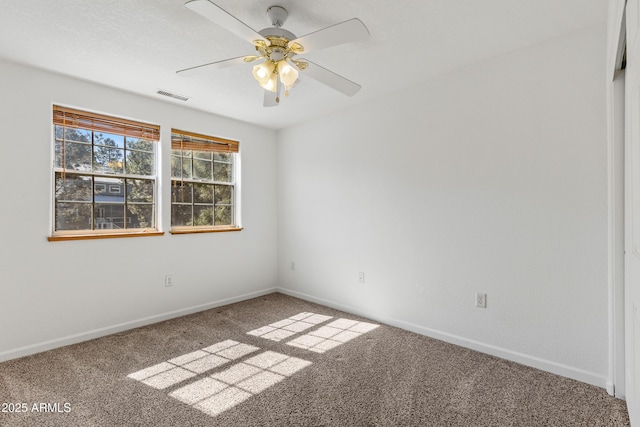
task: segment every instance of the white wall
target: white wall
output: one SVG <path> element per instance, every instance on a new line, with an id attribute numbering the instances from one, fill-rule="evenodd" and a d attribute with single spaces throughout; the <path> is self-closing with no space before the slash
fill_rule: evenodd
<path id="1" fill-rule="evenodd" d="M 175 104 L 138 96 L 86 82 L 0 61 L 0 116 L 2 120 L 2 165 L 0 175 L 3 186 L 0 218 L 0 360 L 18 356 L 265 292 L 275 287 L 277 257 L 276 140 L 275 132 L 232 120 L 200 112 Z M 51 108 L 55 103 L 161 124 L 161 170 L 165 183 L 169 174 L 170 127 L 236 139 L 241 143 L 243 231 L 155 237 L 47 242 L 51 222 L 52 154 Z M 162 230 L 168 231 L 170 223 L 170 188 L 166 184 L 162 188 Z M 175 286 L 164 288 L 164 275 L 173 275 Z"/>
<path id="2" fill-rule="evenodd" d="M 605 98 L 605 33 L 593 30 L 576 33 L 476 65 L 425 84 L 413 90 L 274 133 L 247 124 L 34 69 L 0 61 L 0 114 L 3 132 L 1 176 L 5 189 L 0 218 L 0 360 L 7 359 L 268 291 L 280 285 L 286 292 L 366 315 L 376 319 L 602 386 L 607 379 L 607 162 Z M 51 218 L 51 103 L 56 103 L 161 124 L 162 174 L 168 176 L 168 131 L 172 127 L 241 140 L 243 232 L 61 242 L 48 242 Z M 169 230 L 169 188 L 162 189 L 162 229 Z M 488 293 L 488 309 L 473 307 L 475 291 Z M 175 287 L 164 288 L 163 279 L 166 274 L 174 275 Z M 358 271 L 366 272 L 366 284 L 357 284 Z"/>
<path id="3" fill-rule="evenodd" d="M 278 284 L 292 294 L 356 312 L 403 327 L 604 387 L 608 379 L 607 338 L 607 160 L 605 74 L 605 31 L 586 30 L 490 60 L 426 83 L 421 87 L 281 131 L 278 136 L 279 241 Z M 473 306 L 475 291 L 488 293 L 488 308 L 482 309 Z M 365 272 L 365 285 L 358 284 L 358 271 Z"/>

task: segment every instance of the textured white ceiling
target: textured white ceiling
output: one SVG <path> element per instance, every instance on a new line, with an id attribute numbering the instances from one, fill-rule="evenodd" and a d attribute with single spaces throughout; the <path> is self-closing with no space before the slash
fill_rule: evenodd
<path id="1" fill-rule="evenodd" d="M 262 107 L 263 93 L 251 76 L 251 64 L 209 72 L 187 78 L 176 75 L 175 71 L 205 63 L 254 53 L 253 46 L 183 6 L 186 0 L 2 0 L 0 7 L 0 57 L 16 62 L 28 64 L 134 92 L 276 129 L 414 86 L 428 79 L 495 56 L 588 27 L 606 28 L 608 0 L 378 0 L 212 0 L 256 30 L 270 26 L 266 16 L 266 8 L 275 4 L 285 7 L 290 13 L 284 28 L 299 36 L 354 17 L 363 21 L 371 33 L 371 40 L 329 48 L 308 54 L 307 58 L 362 85 L 362 90 L 351 99 L 305 76 L 277 108 Z M 155 95 L 158 89 L 191 97 L 186 103 Z"/>

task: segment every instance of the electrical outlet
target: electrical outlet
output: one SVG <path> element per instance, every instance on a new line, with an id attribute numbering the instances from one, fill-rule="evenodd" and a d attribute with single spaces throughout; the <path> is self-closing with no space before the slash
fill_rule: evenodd
<path id="1" fill-rule="evenodd" d="M 173 286 L 173 276 L 169 275 L 166 275 L 165 278 L 165 287 L 169 287 Z"/>
<path id="2" fill-rule="evenodd" d="M 364 284 L 365 282 L 365 273 L 363 272 L 359 272 L 358 281 L 360 284 Z"/>
<path id="3" fill-rule="evenodd" d="M 487 307 L 487 294 L 485 293 L 481 293 L 477 292 L 475 295 L 475 305 L 476 307 L 485 308 Z"/>

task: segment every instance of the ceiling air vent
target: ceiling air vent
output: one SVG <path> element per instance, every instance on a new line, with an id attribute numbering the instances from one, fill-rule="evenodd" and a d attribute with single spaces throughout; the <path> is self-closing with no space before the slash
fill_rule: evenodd
<path id="1" fill-rule="evenodd" d="M 169 97 L 183 101 L 186 101 L 190 99 L 190 98 L 185 96 L 172 93 L 162 90 L 157 90 L 157 94 Z"/>

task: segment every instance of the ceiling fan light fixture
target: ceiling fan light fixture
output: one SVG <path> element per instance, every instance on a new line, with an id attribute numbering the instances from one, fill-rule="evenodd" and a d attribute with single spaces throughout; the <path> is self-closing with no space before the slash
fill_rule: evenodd
<path id="1" fill-rule="evenodd" d="M 276 73 L 272 73 L 269 77 L 264 83 L 260 83 L 260 86 L 266 90 L 272 92 L 276 92 L 278 88 L 278 74 Z"/>
<path id="2" fill-rule="evenodd" d="M 285 60 L 278 61 L 278 74 L 280 75 L 280 79 L 287 89 L 293 85 L 298 78 L 299 72 L 293 67 Z"/>
<path id="3" fill-rule="evenodd" d="M 258 83 L 262 86 L 267 84 L 267 82 L 273 74 L 275 69 L 275 64 L 272 60 L 267 60 L 263 62 L 254 66 L 252 72 L 253 76 Z"/>

